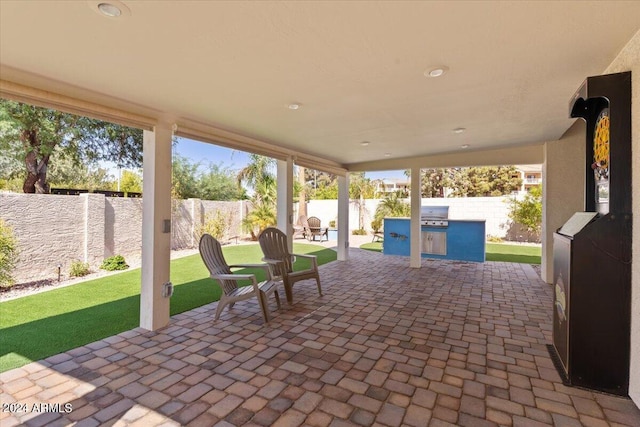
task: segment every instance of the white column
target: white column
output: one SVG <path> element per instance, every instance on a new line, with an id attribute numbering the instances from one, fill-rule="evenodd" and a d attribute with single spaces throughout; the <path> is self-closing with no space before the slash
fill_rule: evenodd
<path id="1" fill-rule="evenodd" d="M 143 151 L 144 155 L 143 168 L 143 208 L 142 231 L 142 272 L 140 322 L 140 327 L 150 330 L 155 330 L 168 325 L 170 316 L 169 297 L 163 297 L 163 288 L 170 278 L 171 208 L 171 166 L 172 132 L 171 125 L 162 123 L 155 126 L 154 132 L 144 131 Z"/>
<path id="2" fill-rule="evenodd" d="M 421 268 L 421 228 L 420 221 L 421 199 L 421 179 L 420 168 L 414 167 L 411 170 L 411 187 L 410 191 L 411 205 L 410 240 L 410 268 Z"/>
<path id="3" fill-rule="evenodd" d="M 349 237 L 350 233 L 349 226 L 349 175 L 348 173 L 343 177 L 338 175 L 338 200 L 337 235 L 337 259 L 340 261 L 345 261 L 349 259 Z"/>
<path id="4" fill-rule="evenodd" d="M 289 250 L 292 251 L 293 237 L 293 158 L 288 156 L 287 160 L 277 160 L 277 227 L 287 234 Z"/>

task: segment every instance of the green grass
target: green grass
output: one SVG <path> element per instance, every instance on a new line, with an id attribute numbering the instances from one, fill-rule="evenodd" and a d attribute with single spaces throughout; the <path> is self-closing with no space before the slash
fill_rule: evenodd
<path id="1" fill-rule="evenodd" d="M 140 286 L 140 268 L 113 275 L 80 283 L 75 285 L 0 303 L 0 373 L 119 333 L 139 326 Z M 170 305 L 170 314 L 174 315 L 219 300 L 220 290 L 211 279 L 198 253 L 187 257 L 171 261 L 171 280 L 176 287 Z M 257 245 L 224 246 L 223 250 L 228 264 L 259 263 L 263 254 Z M 309 244 L 295 243 L 294 253 L 317 255 L 319 265 L 336 260 L 336 253 L 332 250 Z M 254 272 L 259 280 L 265 279 L 263 270 L 246 269 L 236 271 L 240 273 Z M 295 269 L 305 268 L 305 260 L 296 261 Z"/>
<path id="2" fill-rule="evenodd" d="M 371 243 L 367 243 L 360 245 L 360 249 L 370 250 L 368 251 L 382 252 L 382 242 L 369 242 Z"/>
<path id="3" fill-rule="evenodd" d="M 486 243 L 486 261 L 497 261 L 521 263 L 536 264 L 541 264 L 541 247 L 539 246 L 492 243 Z"/>
<path id="4" fill-rule="evenodd" d="M 540 264 L 541 262 L 541 246 L 519 245 L 509 244 L 487 243 L 486 246 L 486 261 L 492 261 L 513 262 L 517 263 Z M 373 242 L 371 243 L 367 243 L 360 246 L 361 249 L 380 252 L 382 251 L 382 242 Z"/>

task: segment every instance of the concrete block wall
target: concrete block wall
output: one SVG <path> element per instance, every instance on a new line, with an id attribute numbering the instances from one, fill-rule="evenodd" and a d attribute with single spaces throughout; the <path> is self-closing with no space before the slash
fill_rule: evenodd
<path id="1" fill-rule="evenodd" d="M 83 194 L 79 196 L 0 193 L 0 217 L 11 226 L 18 241 L 20 257 L 13 274 L 18 284 L 43 279 L 57 279 L 59 264 L 63 278 L 67 278 L 72 261 L 88 262 L 92 270 L 97 271 L 104 258 L 119 254 L 129 261 L 140 259 L 142 243 L 142 198 L 108 198 L 100 194 Z M 250 207 L 250 203 L 246 201 L 204 201 L 196 199 L 174 201 L 172 208 L 172 250 L 197 248 L 200 228 L 209 214 L 221 209 L 229 219 L 230 228 L 223 240 L 230 240 L 237 236 L 244 236 L 240 223 Z"/>
<path id="2" fill-rule="evenodd" d="M 57 266 L 62 264 L 62 272 L 68 272 L 71 261 L 76 260 L 83 261 L 85 256 L 85 208 L 87 199 L 76 196 L 54 195 L 0 193 L 0 217 L 10 225 L 18 242 L 19 260 L 14 276 L 17 282 L 34 280 L 46 277 L 57 277 Z"/>

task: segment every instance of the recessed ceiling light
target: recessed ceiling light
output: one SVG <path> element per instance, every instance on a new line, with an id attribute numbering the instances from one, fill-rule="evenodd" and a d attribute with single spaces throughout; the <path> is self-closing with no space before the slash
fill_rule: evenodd
<path id="1" fill-rule="evenodd" d="M 362 146 L 367 146 L 371 143 L 368 141 L 364 141 L 359 144 Z"/>
<path id="2" fill-rule="evenodd" d="M 290 105 L 289 103 L 287 107 L 291 110 L 297 110 L 302 106 L 298 103 L 291 103 Z"/>
<path id="3" fill-rule="evenodd" d="M 433 68 L 432 68 L 425 71 L 424 74 L 425 76 L 435 78 L 435 77 L 439 77 L 445 74 L 449 69 L 447 66 L 438 66 Z"/>
<path id="4" fill-rule="evenodd" d="M 88 6 L 98 14 L 103 17 L 114 19 L 116 18 L 121 19 L 126 17 L 131 16 L 131 12 L 127 5 L 119 0 L 87 0 Z"/>
<path id="5" fill-rule="evenodd" d="M 391 155 L 391 153 L 384 153 L 385 158 L 386 157 L 390 157 Z"/>
<path id="6" fill-rule="evenodd" d="M 105 3 L 99 3 L 97 7 L 103 15 L 110 17 L 119 17 L 122 13 L 122 11 L 116 6 L 112 4 L 104 2 Z"/>
<path id="7" fill-rule="evenodd" d="M 469 144 L 463 144 L 465 145 L 461 145 L 460 148 L 465 149 L 469 148 Z"/>
<path id="8" fill-rule="evenodd" d="M 460 127 L 452 130 L 453 133 L 456 134 L 460 134 L 465 132 L 466 130 L 466 128 Z"/>

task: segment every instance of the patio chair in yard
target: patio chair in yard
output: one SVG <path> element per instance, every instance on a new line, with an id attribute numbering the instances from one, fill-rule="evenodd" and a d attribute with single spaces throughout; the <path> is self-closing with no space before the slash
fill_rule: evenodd
<path id="1" fill-rule="evenodd" d="M 298 218 L 298 222 L 294 225 L 293 226 L 293 239 L 294 239 L 301 236 L 302 238 L 306 238 L 306 235 L 308 227 L 307 217 L 303 215 L 302 215 Z"/>
<path id="2" fill-rule="evenodd" d="M 228 265 L 223 255 L 221 246 L 218 240 L 207 233 L 200 238 L 199 249 L 202 259 L 210 273 L 210 277 L 219 283 L 222 293 L 216 309 L 215 320 L 218 320 L 223 309 L 227 304 L 231 309 L 235 302 L 257 297 L 265 323 L 271 321 L 268 307 L 268 296 L 274 293 L 278 310 L 281 306 L 277 286 L 280 282 L 272 279 L 268 264 L 248 264 Z M 233 274 L 232 268 L 261 268 L 265 270 L 268 280 L 258 283 L 254 274 Z M 239 287 L 237 282 L 250 280 L 252 285 Z"/>
<path id="3" fill-rule="evenodd" d="M 321 227 L 321 220 L 316 217 L 309 217 L 307 221 L 308 225 L 308 236 L 307 236 L 310 241 L 315 240 L 315 236 L 320 236 L 320 241 L 322 241 L 322 236 L 326 236 L 325 237 L 328 242 L 328 227 Z"/>
<path id="4" fill-rule="evenodd" d="M 315 279 L 317 284 L 318 291 L 321 297 L 322 293 L 316 256 L 312 255 L 303 255 L 290 253 L 288 247 L 286 234 L 274 227 L 268 227 L 259 235 L 259 243 L 264 255 L 263 261 L 269 265 L 271 275 L 274 280 L 281 279 L 284 285 L 286 297 L 289 304 L 293 302 L 292 289 L 294 283 L 306 279 Z M 296 257 L 309 259 L 311 263 L 310 268 L 298 271 L 293 271 L 293 267 Z"/>

